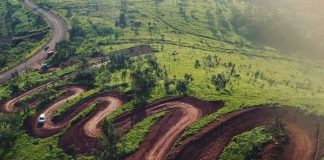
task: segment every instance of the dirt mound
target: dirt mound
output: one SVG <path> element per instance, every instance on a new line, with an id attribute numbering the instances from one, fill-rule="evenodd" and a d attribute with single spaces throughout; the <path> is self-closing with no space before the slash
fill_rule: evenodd
<path id="1" fill-rule="evenodd" d="M 261 125 L 266 125 L 273 124 L 276 119 L 280 119 L 284 124 L 289 136 L 289 143 L 283 147 L 282 154 L 282 159 L 294 159 L 305 160 L 318 159 L 323 154 L 322 151 L 317 151 L 320 147 L 316 146 L 323 146 L 322 136 L 324 138 L 324 130 L 318 126 L 324 123 L 323 120 L 313 116 L 307 115 L 300 110 L 288 107 L 272 107 L 262 106 L 257 108 L 245 109 L 227 114 L 219 120 L 212 123 L 207 126 L 199 133 L 182 141 L 181 140 L 181 145 L 177 146 L 169 155 L 168 159 L 218 159 L 224 149 L 229 143 L 234 136 L 254 128 Z"/>

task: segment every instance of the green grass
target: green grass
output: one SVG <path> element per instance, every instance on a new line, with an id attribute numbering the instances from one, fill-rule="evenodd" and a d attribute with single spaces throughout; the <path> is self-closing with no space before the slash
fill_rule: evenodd
<path id="1" fill-rule="evenodd" d="M 251 130 L 252 131 L 245 132 L 234 137 L 229 144 L 224 150 L 220 157 L 220 160 L 249 160 L 257 158 L 256 155 L 262 148 L 264 145 L 272 141 L 272 137 L 270 132 L 269 134 L 266 129 L 263 127 L 258 127 Z"/>
<path id="2" fill-rule="evenodd" d="M 50 158 L 59 159 L 69 159 L 69 157 L 64 154 L 63 150 L 59 148 L 57 144 L 58 138 L 58 136 L 53 136 L 49 138 L 41 139 L 32 138 L 26 134 L 22 134 L 17 140 L 10 153 L 3 157 L 1 158 L 8 159 L 22 159 L 35 160 L 52 159 Z M 49 146 L 53 146 L 51 151 Z"/>
<path id="3" fill-rule="evenodd" d="M 142 143 L 146 136 L 151 130 L 154 124 L 168 112 L 160 112 L 153 115 L 149 116 L 140 122 L 135 125 L 128 133 L 121 138 L 117 145 L 117 148 L 118 154 L 123 155 L 128 155 L 136 151 L 139 147 L 141 143 Z"/>
<path id="4" fill-rule="evenodd" d="M 68 67 L 68 68 L 45 74 L 40 74 L 38 71 L 34 70 L 28 71 L 28 73 L 26 74 L 21 74 L 17 77 L 13 78 L 9 81 L 3 82 L 5 83 L 0 84 L 0 99 L 3 100 L 10 98 L 12 98 L 11 92 L 10 87 L 9 89 L 10 84 L 17 84 L 21 93 L 35 87 L 50 81 L 54 81 L 56 82 L 52 85 L 57 85 L 66 83 L 66 81 L 60 81 L 57 79 L 71 73 L 76 70 L 75 69 L 74 67 Z"/>
<path id="5" fill-rule="evenodd" d="M 98 90 L 93 89 L 81 94 L 80 96 L 73 99 L 64 103 L 59 109 L 54 112 L 53 116 L 56 117 L 54 116 L 59 116 L 66 111 L 74 107 L 78 104 L 80 104 L 86 100 L 87 99 L 99 93 Z"/>

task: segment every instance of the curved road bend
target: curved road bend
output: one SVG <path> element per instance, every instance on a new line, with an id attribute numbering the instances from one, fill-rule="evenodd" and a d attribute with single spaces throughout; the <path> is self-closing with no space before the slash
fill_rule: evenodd
<path id="1" fill-rule="evenodd" d="M 58 42 L 62 41 L 66 37 L 68 29 L 63 19 L 49 11 L 48 11 L 37 6 L 32 2 L 29 0 L 23 0 L 23 4 L 28 8 L 36 13 L 40 15 L 50 24 L 51 30 L 51 37 L 47 44 L 49 45 L 49 47 L 48 51 L 56 49 L 55 48 L 55 44 Z M 28 59 L 26 63 L 24 62 L 7 71 L 0 73 L 0 83 L 10 79 L 12 73 L 16 71 L 19 73 L 24 72 L 26 67 L 29 68 L 38 63 L 41 63 L 45 58 L 46 60 L 47 52 L 42 49 L 35 54 L 29 59 Z"/>

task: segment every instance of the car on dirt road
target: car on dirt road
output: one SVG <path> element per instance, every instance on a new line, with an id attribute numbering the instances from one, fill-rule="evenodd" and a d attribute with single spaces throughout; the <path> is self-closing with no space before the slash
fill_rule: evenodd
<path id="1" fill-rule="evenodd" d="M 38 119 L 38 123 L 40 124 L 44 124 L 45 122 L 45 114 L 41 114 Z"/>

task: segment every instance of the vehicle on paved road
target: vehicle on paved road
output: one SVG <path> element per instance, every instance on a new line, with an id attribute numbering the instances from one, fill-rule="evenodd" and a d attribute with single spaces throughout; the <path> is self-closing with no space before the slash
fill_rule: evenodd
<path id="1" fill-rule="evenodd" d="M 49 51 L 47 55 L 47 58 L 51 57 L 54 53 L 54 51 Z"/>
<path id="2" fill-rule="evenodd" d="M 44 48 L 45 52 L 46 51 L 49 49 L 49 45 L 46 45 Z"/>

